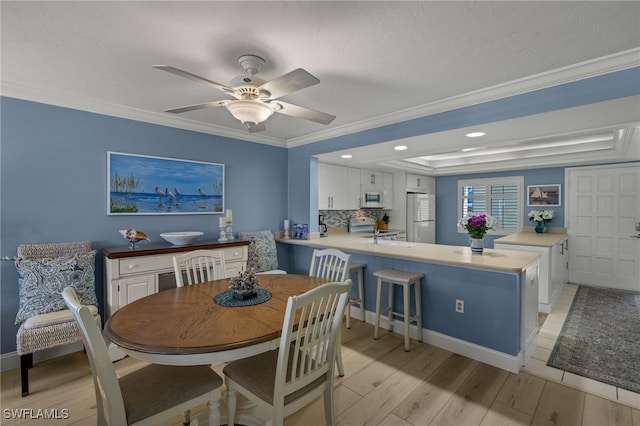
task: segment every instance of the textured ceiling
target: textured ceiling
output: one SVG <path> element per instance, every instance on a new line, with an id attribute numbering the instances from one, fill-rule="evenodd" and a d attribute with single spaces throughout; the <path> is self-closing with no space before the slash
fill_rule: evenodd
<path id="1" fill-rule="evenodd" d="M 2 34 L 2 91 L 6 95 L 130 117 L 260 142 L 290 146 L 406 119 L 422 107 L 531 76 L 640 47 L 640 2 L 591 1 L 583 2 L 401 2 L 257 2 L 179 1 L 151 2 L 1 2 Z M 266 131 L 251 135 L 225 108 L 204 109 L 176 116 L 162 112 L 167 108 L 231 98 L 218 90 L 151 68 L 155 64 L 171 65 L 225 85 L 242 72 L 236 58 L 245 53 L 258 54 L 268 61 L 258 76 L 268 81 L 301 66 L 321 80 L 320 84 L 284 96 L 281 100 L 338 116 L 329 126 L 277 114 L 266 121 Z"/>

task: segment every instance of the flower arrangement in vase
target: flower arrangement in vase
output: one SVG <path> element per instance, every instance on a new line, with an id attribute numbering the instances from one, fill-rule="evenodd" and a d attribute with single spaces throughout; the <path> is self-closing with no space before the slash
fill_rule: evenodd
<path id="1" fill-rule="evenodd" d="M 496 229 L 498 221 L 493 217 L 485 213 L 480 214 L 476 214 L 466 215 L 458 221 L 458 225 L 464 227 L 467 231 L 470 237 L 470 244 L 472 253 L 483 253 L 483 246 L 482 239 L 487 232 L 491 229 Z"/>
<path id="2" fill-rule="evenodd" d="M 230 278 L 230 283 L 229 288 L 232 290 L 234 298 L 240 300 L 247 300 L 257 296 L 255 288 L 260 284 L 254 274 L 253 270 L 249 270 L 247 271 L 241 271 L 238 276 Z"/>
<path id="3" fill-rule="evenodd" d="M 535 227 L 535 231 L 538 233 L 543 233 L 546 231 L 547 223 L 551 221 L 553 217 L 553 210 L 531 210 L 528 215 L 530 221 L 534 221 L 536 226 Z"/>

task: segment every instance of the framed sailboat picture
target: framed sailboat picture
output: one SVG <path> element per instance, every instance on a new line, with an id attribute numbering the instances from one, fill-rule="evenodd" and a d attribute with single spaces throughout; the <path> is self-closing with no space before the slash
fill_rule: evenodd
<path id="1" fill-rule="evenodd" d="M 223 164 L 111 152 L 107 152 L 107 198 L 107 215 L 164 215 L 187 214 L 225 214 L 224 204 L 225 172 Z"/>
<path id="2" fill-rule="evenodd" d="M 561 205 L 561 184 L 546 184 L 542 185 L 527 185 L 528 199 L 528 206 L 543 206 L 556 207 Z"/>

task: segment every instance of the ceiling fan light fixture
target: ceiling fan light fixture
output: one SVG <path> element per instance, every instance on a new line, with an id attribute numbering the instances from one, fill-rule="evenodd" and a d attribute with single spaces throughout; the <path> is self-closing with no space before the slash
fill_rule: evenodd
<path id="1" fill-rule="evenodd" d="M 261 102 L 242 100 L 233 100 L 228 102 L 226 107 L 236 119 L 249 126 L 255 125 L 264 121 L 270 117 L 275 111 L 268 105 Z"/>

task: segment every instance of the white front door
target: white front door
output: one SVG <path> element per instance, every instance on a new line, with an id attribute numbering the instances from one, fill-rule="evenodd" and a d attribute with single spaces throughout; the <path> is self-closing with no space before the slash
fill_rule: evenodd
<path id="1" fill-rule="evenodd" d="M 566 225 L 569 238 L 569 281 L 573 283 L 628 290 L 640 291 L 640 238 L 636 238 L 635 222 L 640 222 L 640 163 L 600 166 L 567 169 L 565 175 L 567 187 Z"/>

